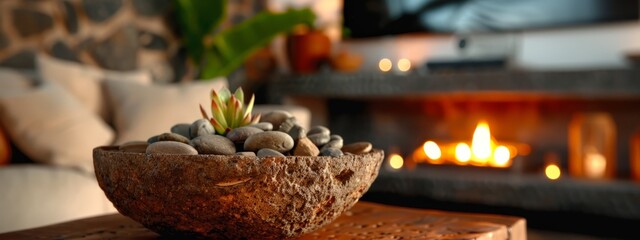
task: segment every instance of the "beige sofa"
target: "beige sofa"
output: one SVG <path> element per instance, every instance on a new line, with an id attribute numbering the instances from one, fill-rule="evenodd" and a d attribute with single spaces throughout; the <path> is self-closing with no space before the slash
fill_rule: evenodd
<path id="1" fill-rule="evenodd" d="M 97 184 L 93 170 L 92 149 L 98 146 L 119 144 L 135 140 L 145 140 L 151 136 L 169 131 L 170 127 L 177 123 L 190 123 L 199 118 L 198 103 L 208 107 L 210 90 L 228 86 L 225 78 L 185 83 L 165 84 L 153 83 L 146 72 L 114 72 L 97 69 L 40 55 L 37 60 L 37 71 L 33 76 L 36 80 L 17 73 L 11 69 L 0 69 L 0 126 L 6 134 L 6 138 L 34 162 L 29 164 L 11 164 L 0 167 L 0 233 L 35 227 L 86 217 L 116 212 Z M 310 127 L 310 111 L 304 107 L 279 105 L 256 105 L 254 112 L 266 112 L 279 109 L 291 112 L 303 126 Z"/>

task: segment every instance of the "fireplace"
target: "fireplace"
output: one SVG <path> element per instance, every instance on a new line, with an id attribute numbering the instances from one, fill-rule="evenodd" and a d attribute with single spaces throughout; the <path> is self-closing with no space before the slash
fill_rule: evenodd
<path id="1" fill-rule="evenodd" d="M 640 82 L 636 81 L 640 73 L 635 69 L 619 70 L 594 70 L 555 72 L 531 72 L 495 71 L 397 75 L 328 73 L 302 76 L 279 76 L 269 87 L 269 95 L 274 102 L 302 104 L 314 110 L 314 124 L 328 125 L 335 133 L 342 134 L 346 142 L 371 140 L 375 146 L 384 150 L 387 158 L 376 181 L 365 198 L 386 203 L 453 210 L 526 215 L 529 226 L 566 231 L 580 231 L 607 236 L 631 234 L 630 230 L 606 224 L 629 221 L 640 223 L 640 183 L 632 178 L 632 157 L 630 143 L 634 135 L 640 128 L 640 114 L 636 110 L 640 103 Z M 611 118 L 615 134 L 609 138 L 616 158 L 607 160 L 603 151 L 592 153 L 583 167 L 587 174 L 577 175 L 571 170 L 571 126 L 576 124 L 576 117 L 601 114 Z M 595 227 L 567 227 L 562 221 L 574 221 L 588 218 Z M 595 226 L 599 224 L 607 225 L 606 230 Z"/>

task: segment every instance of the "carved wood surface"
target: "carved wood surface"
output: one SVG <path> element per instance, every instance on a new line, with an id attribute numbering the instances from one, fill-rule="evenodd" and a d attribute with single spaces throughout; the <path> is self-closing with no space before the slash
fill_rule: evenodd
<path id="1" fill-rule="evenodd" d="M 315 231 L 303 235 L 298 239 L 526 239 L 526 219 L 510 216 L 479 214 L 472 214 L 398 207 L 366 202 L 359 202 L 351 210 L 347 211 L 335 221 Z M 107 215 L 77 220 L 39 228 L 0 234 L 0 239 L 80 239 L 84 240 L 101 239 L 129 239 L 133 240 L 154 239 L 160 239 L 159 235 L 145 228 L 138 223 L 120 214 Z"/>

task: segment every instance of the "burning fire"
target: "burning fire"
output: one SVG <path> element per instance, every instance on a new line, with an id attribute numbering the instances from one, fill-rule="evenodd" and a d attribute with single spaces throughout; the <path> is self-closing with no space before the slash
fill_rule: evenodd
<path id="1" fill-rule="evenodd" d="M 505 168 L 511 166 L 512 160 L 518 153 L 519 147 L 508 144 L 500 144 L 492 137 L 489 125 L 484 121 L 480 121 L 477 125 L 472 138 L 470 146 L 467 142 L 445 143 L 438 144 L 434 141 L 426 141 L 423 145 L 421 151 L 416 150 L 411 158 L 418 162 L 424 159 L 431 164 L 441 164 L 447 162 L 451 162 L 458 165 L 491 166 L 489 167 Z M 520 146 L 525 152 L 528 151 L 528 146 L 524 145 Z"/>

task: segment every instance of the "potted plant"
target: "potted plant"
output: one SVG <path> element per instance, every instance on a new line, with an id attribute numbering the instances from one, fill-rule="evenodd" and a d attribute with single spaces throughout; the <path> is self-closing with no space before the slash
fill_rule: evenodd
<path id="1" fill-rule="evenodd" d="M 315 14 L 309 8 L 291 9 L 281 13 L 274 13 L 266 11 L 261 12 L 239 24 L 223 30 L 218 29 L 226 15 L 227 0 L 175 0 L 178 22 L 190 60 L 190 64 L 198 70 L 198 79 L 210 79 L 220 76 L 227 76 L 244 63 L 246 59 L 270 42 L 273 38 L 279 34 L 288 32 L 296 26 L 302 24 L 311 26 L 315 19 Z"/>

